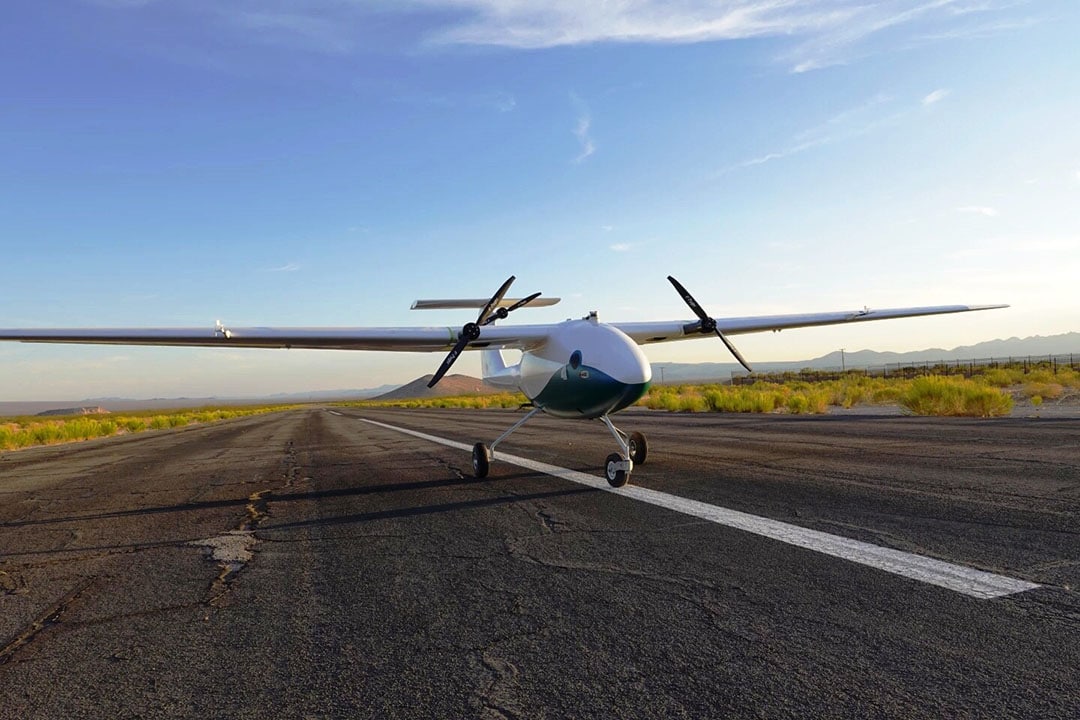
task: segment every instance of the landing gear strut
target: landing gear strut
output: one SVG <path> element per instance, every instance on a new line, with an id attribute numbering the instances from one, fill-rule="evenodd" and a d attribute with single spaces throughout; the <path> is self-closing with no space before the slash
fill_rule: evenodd
<path id="1" fill-rule="evenodd" d="M 605 462 L 605 476 L 611 486 L 618 488 L 626 485 L 635 464 L 643 464 L 647 458 L 648 446 L 645 436 L 639 432 L 628 434 L 619 430 L 606 415 L 600 417 L 618 444 L 621 452 L 608 455 Z M 543 410 L 537 406 L 496 439 L 490 447 L 482 443 L 475 443 L 472 452 L 472 461 L 474 476 L 478 479 L 484 478 L 489 474 L 490 464 L 495 458 L 495 448 L 500 443 L 535 415 Z"/>
<path id="2" fill-rule="evenodd" d="M 474 444 L 472 456 L 474 475 L 477 479 L 482 479 L 488 475 L 490 463 L 494 458 L 494 453 L 496 446 L 536 414 L 543 410 L 539 407 L 535 407 L 525 416 L 496 439 L 489 447 L 482 443 Z"/>
<path id="3" fill-rule="evenodd" d="M 629 435 L 617 428 L 611 421 L 608 416 L 604 415 L 600 419 L 604 422 L 622 450 L 622 455 L 613 453 L 607 457 L 605 464 L 605 475 L 610 485 L 617 488 L 626 485 L 635 463 L 644 464 L 647 456 L 647 442 L 645 436 L 639 432 L 635 432 Z"/>

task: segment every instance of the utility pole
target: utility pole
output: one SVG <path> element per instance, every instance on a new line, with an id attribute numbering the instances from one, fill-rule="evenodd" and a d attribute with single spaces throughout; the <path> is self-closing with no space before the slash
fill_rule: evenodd
<path id="1" fill-rule="evenodd" d="M 841 354 L 842 366 L 842 372 L 846 372 L 846 368 L 845 355 L 844 356 L 845 350 L 846 349 L 842 348 L 840 350 Z"/>

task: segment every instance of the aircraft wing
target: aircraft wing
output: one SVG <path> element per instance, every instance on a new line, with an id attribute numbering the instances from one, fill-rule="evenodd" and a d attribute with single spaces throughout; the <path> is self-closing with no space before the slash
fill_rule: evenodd
<path id="1" fill-rule="evenodd" d="M 0 341 L 39 343 L 226 347 L 237 348 L 283 348 L 436 352 L 449 350 L 457 340 L 461 328 L 443 327 L 356 328 L 350 327 L 295 327 L 287 328 L 218 326 L 195 328 L 80 328 L 58 329 L 0 329 Z M 482 338 L 470 344 L 470 348 L 498 347 L 524 349 L 543 342 L 553 326 L 547 325 L 526 326 L 492 326 L 484 328 Z"/>
<path id="2" fill-rule="evenodd" d="M 186 328 L 128 328 L 0 329 L 0 341 L 43 343 L 256 348 L 279 348 L 430 352 L 449 351 L 458 339 L 460 327 L 392 327 L 374 328 L 352 327 L 218 327 Z M 764 331 L 972 311 L 1008 307 L 1004 305 L 940 306 L 733 318 L 716 318 L 717 326 L 726 336 Z M 525 350 L 543 343 L 558 324 L 484 326 L 480 338 L 468 345 L 467 350 L 491 347 Z M 695 320 L 612 323 L 641 345 L 714 336 L 699 333 L 700 322 Z"/>
<path id="3" fill-rule="evenodd" d="M 867 321 L 954 313 L 1004 308 L 1009 305 L 948 305 L 874 310 L 869 308 L 853 311 L 726 318 L 716 318 L 717 328 L 727 336 L 759 332 L 828 325 L 836 325 Z M 715 337 L 712 333 L 700 334 L 700 320 L 624 323 L 612 323 L 640 344 L 647 344 L 705 337 Z"/>

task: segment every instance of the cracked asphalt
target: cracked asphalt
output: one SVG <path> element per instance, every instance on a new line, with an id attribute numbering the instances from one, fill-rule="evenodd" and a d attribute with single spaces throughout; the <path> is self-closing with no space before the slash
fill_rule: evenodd
<path id="1" fill-rule="evenodd" d="M 358 421 L 361 416 L 463 442 L 492 441 L 520 415 L 511 411 L 337 409 L 291 411 L 196 427 L 0 455 L 0 718 L 157 717 L 255 718 L 420 717 L 1080 717 L 1080 420 L 1068 418 L 969 420 L 874 416 L 840 417 L 673 415 L 634 410 L 619 415 L 619 426 L 648 434 L 651 454 L 630 482 L 672 494 L 1039 583 L 1039 589 L 984 601 L 495 461 L 486 480 L 473 480 L 468 453 Z M 503 450 L 598 476 L 613 443 L 603 425 L 536 418 L 510 437 Z"/>

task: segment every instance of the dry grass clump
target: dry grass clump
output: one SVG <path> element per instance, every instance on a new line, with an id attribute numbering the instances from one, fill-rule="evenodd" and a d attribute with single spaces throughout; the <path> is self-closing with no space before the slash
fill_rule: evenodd
<path id="1" fill-rule="evenodd" d="M 910 386 L 899 398 L 900 405 L 918 415 L 988 417 L 1007 415 L 1012 410 L 1013 401 L 1010 395 L 1002 389 L 962 378 L 927 376 L 912 380 Z"/>
<path id="2" fill-rule="evenodd" d="M 705 385 L 659 386 L 651 388 L 649 392 L 638 404 L 653 409 L 666 410 L 672 412 L 708 412 L 769 413 L 779 411 L 794 413 L 822 413 L 826 411 L 832 396 L 830 390 L 813 383 L 796 383 L 788 385 L 760 382 L 750 386 Z"/>
<path id="3" fill-rule="evenodd" d="M 181 410 L 165 413 L 137 413 L 100 417 L 77 416 L 66 418 L 51 418 L 47 420 L 34 416 L 11 418 L 0 424 L 0 451 L 18 449 L 35 446 L 79 441 L 125 433 L 141 432 L 150 429 L 168 429 L 196 423 L 207 423 L 220 420 L 293 408 L 297 406 L 273 406 L 267 407 L 188 410 Z"/>
<path id="4" fill-rule="evenodd" d="M 470 395 L 439 397 L 434 398 L 389 400 L 365 400 L 336 403 L 334 405 L 349 407 L 372 407 L 376 408 L 387 407 L 415 409 L 428 408 L 456 408 L 477 409 L 500 408 L 517 408 L 529 402 L 522 393 L 501 392 L 478 395 Z"/>

